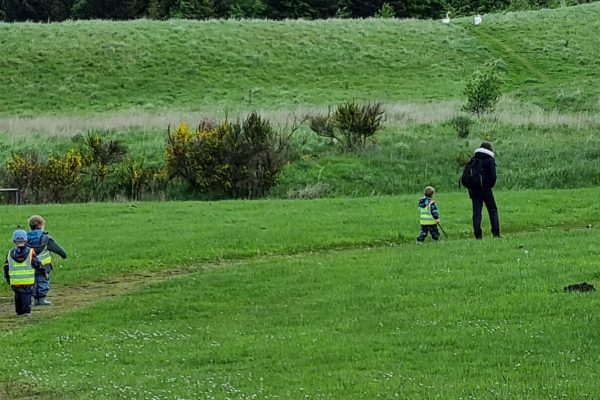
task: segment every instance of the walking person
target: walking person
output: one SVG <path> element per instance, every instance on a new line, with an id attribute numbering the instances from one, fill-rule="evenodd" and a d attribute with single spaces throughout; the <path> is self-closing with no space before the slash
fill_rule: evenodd
<path id="1" fill-rule="evenodd" d="M 46 306 L 51 305 L 51 301 L 46 298 L 50 290 L 50 278 L 53 268 L 52 253 L 56 254 L 65 260 L 67 257 L 67 253 L 49 234 L 45 229 L 46 223 L 45 219 L 39 215 L 34 215 L 29 218 L 28 223 L 31 230 L 27 234 L 27 245 L 34 249 L 42 265 L 41 269 L 35 276 L 35 283 L 33 287 L 34 306 Z"/>
<path id="2" fill-rule="evenodd" d="M 482 231 L 481 226 L 483 205 L 485 205 L 488 213 L 491 226 L 491 232 L 494 237 L 500 237 L 500 227 L 498 210 L 492 190 L 495 185 L 497 179 L 496 172 L 496 164 L 492 144 L 488 142 L 484 142 L 475 151 L 473 156 L 466 166 L 461 179 L 462 184 L 468 189 L 469 196 L 472 202 L 472 218 L 473 230 L 475 239 L 482 239 Z"/>
<path id="3" fill-rule="evenodd" d="M 427 186 L 424 190 L 424 197 L 420 198 L 418 204 L 420 227 L 420 233 L 416 240 L 418 244 L 423 244 L 429 232 L 434 242 L 437 242 L 439 238 L 438 226 L 440 222 L 440 217 L 436 202 L 432 199 L 435 193 L 435 189 L 431 186 Z"/>
<path id="4" fill-rule="evenodd" d="M 6 281 L 11 287 L 14 292 L 15 308 L 17 315 L 29 316 L 31 312 L 31 300 L 34 282 L 35 273 L 41 269 L 41 263 L 36 256 L 34 250 L 27 246 L 27 234 L 24 230 L 18 229 L 13 234 L 12 238 L 14 245 L 13 249 L 9 251 L 4 263 L 4 276 Z"/>

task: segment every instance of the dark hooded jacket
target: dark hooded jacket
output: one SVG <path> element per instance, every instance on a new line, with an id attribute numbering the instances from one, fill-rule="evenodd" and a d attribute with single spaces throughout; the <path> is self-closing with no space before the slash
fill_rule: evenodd
<path id="1" fill-rule="evenodd" d="M 63 259 L 67 258 L 67 254 L 63 248 L 54 241 L 47 231 L 42 231 L 41 229 L 32 230 L 27 233 L 28 240 L 27 245 L 35 249 L 36 254 L 40 254 L 46 248 L 51 252 L 55 253 L 62 257 Z"/>
<path id="2" fill-rule="evenodd" d="M 495 163 L 494 153 L 489 150 L 483 148 L 479 148 L 475 150 L 474 158 L 482 159 L 482 167 L 483 191 L 492 189 L 495 185 L 497 177 L 496 174 L 496 161 Z"/>

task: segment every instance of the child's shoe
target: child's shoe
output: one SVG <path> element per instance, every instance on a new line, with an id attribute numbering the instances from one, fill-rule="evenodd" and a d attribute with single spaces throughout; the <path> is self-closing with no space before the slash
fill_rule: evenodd
<path id="1" fill-rule="evenodd" d="M 51 301 L 47 300 L 44 296 L 43 298 L 35 299 L 35 305 L 38 306 L 47 306 L 52 304 Z"/>

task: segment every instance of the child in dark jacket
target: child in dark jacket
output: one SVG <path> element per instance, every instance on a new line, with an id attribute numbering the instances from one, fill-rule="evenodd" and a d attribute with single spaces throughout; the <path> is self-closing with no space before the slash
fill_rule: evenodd
<path id="1" fill-rule="evenodd" d="M 418 205 L 419 217 L 421 228 L 420 233 L 416 240 L 418 244 L 422 244 L 425 240 L 428 233 L 431 234 L 432 240 L 437 241 L 439 238 L 438 224 L 440 223 L 440 218 L 437 206 L 433 198 L 435 191 L 434 187 L 428 186 L 424 190 L 424 197 L 420 199 Z"/>
<path id="2" fill-rule="evenodd" d="M 4 264 L 4 276 L 7 282 L 11 287 L 15 294 L 15 310 L 18 315 L 30 315 L 31 311 L 31 303 L 32 289 L 34 284 L 36 271 L 41 270 L 41 264 L 33 249 L 27 246 L 27 233 L 23 230 L 19 229 L 14 232 L 12 238 L 14 247 L 8 254 Z"/>
<path id="3" fill-rule="evenodd" d="M 38 215 L 34 215 L 29 218 L 28 222 L 31 230 L 27 234 L 27 244 L 34 249 L 42 265 L 41 271 L 35 275 L 35 283 L 33 289 L 34 304 L 37 306 L 43 306 L 52 304 L 46 298 L 50 289 L 50 276 L 53 268 L 52 263 L 52 253 L 56 253 L 64 259 L 67 259 L 67 253 L 54 240 L 45 229 L 45 222 L 44 218 Z"/>

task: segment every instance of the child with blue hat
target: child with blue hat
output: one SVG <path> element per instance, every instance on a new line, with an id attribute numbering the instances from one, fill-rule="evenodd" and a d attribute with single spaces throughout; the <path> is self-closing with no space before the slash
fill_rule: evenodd
<path id="1" fill-rule="evenodd" d="M 27 245 L 27 231 L 20 229 L 16 229 L 11 237 L 14 244 L 13 249 L 9 251 L 4 264 L 4 276 L 7 282 L 11 287 L 15 294 L 15 310 L 18 315 L 30 315 L 31 311 L 31 303 L 33 286 L 35 281 L 35 274 L 37 270 L 41 269 L 41 264 L 32 248 Z"/>

